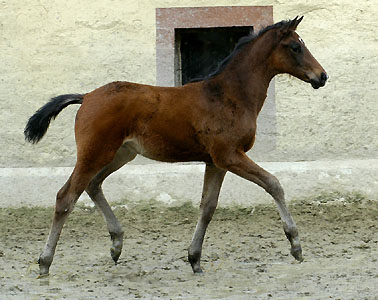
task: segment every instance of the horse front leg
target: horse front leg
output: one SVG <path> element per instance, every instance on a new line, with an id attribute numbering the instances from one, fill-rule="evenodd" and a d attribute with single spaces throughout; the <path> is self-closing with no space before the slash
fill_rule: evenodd
<path id="1" fill-rule="evenodd" d="M 213 158 L 217 166 L 225 169 L 233 173 L 257 184 L 266 190 L 273 198 L 276 204 L 282 221 L 285 234 L 291 245 L 291 253 L 297 261 L 303 261 L 301 245 L 298 233 L 297 227 L 286 205 L 285 201 L 284 192 L 277 178 L 256 164 L 243 152 L 234 152 L 225 157 L 216 159 Z"/>
<path id="2" fill-rule="evenodd" d="M 218 168 L 213 165 L 207 164 L 205 171 L 204 182 L 202 196 L 200 207 L 200 214 L 192 240 L 191 244 L 188 250 L 188 258 L 191 265 L 194 273 L 202 273 L 200 262 L 201 255 L 203 242 L 207 227 L 211 220 L 215 210 L 217 206 L 220 190 L 226 171 Z"/>

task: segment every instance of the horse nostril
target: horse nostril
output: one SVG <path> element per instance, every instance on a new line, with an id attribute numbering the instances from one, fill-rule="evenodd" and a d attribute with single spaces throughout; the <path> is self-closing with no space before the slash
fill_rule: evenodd
<path id="1" fill-rule="evenodd" d="M 321 77 L 321 82 L 325 83 L 327 81 L 328 77 L 329 76 L 325 73 L 323 72 L 322 71 L 321 75 L 320 79 Z"/>

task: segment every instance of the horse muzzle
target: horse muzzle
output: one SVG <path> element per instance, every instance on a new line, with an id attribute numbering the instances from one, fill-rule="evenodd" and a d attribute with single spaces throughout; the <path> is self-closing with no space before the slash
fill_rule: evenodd
<path id="1" fill-rule="evenodd" d="M 317 89 L 324 86 L 329 77 L 325 72 L 321 72 L 320 76 L 311 76 L 309 79 L 309 83 L 311 83 L 312 87 L 315 89 Z"/>

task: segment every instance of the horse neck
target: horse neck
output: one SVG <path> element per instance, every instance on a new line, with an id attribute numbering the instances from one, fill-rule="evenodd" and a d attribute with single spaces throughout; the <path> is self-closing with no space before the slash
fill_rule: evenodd
<path id="1" fill-rule="evenodd" d="M 221 74 L 220 79 L 232 90 L 236 97 L 235 98 L 257 114 L 259 113 L 264 103 L 266 97 L 269 84 L 272 79 L 276 74 L 274 70 L 270 66 L 269 58 L 275 46 L 271 35 L 266 33 L 261 37 L 259 37 L 239 53 L 229 64 Z"/>

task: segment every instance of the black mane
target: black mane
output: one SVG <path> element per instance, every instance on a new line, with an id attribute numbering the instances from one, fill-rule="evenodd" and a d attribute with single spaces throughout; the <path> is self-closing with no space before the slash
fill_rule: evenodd
<path id="1" fill-rule="evenodd" d="M 190 83 L 197 82 L 210 79 L 216 76 L 222 72 L 228 64 L 244 47 L 246 45 L 255 40 L 268 31 L 274 29 L 279 28 L 291 22 L 291 20 L 285 21 L 286 20 L 278 22 L 272 25 L 267 26 L 263 28 L 256 34 L 253 33 L 246 36 L 240 38 L 236 45 L 234 49 L 225 59 L 220 62 L 215 70 L 209 74 L 203 77 L 198 78 L 194 78 L 187 82 Z"/>

